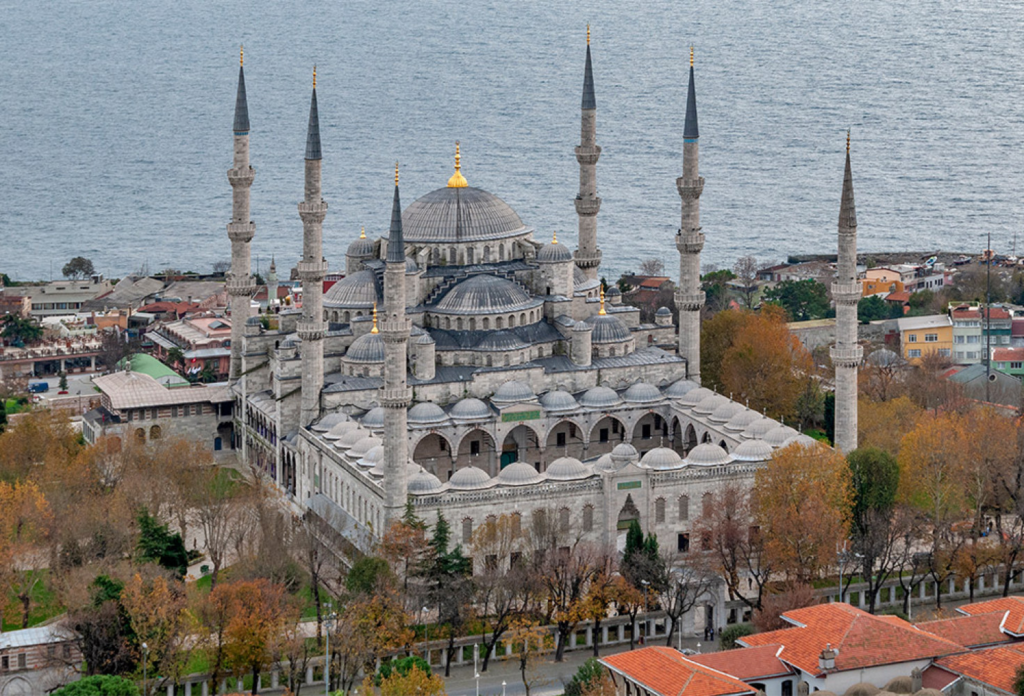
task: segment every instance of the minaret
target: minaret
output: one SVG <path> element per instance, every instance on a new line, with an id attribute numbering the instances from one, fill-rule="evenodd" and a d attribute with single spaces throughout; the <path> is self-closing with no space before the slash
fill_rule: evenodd
<path id="1" fill-rule="evenodd" d="M 230 297 L 231 323 L 231 353 L 229 379 L 233 384 L 240 377 L 244 328 L 250 312 L 250 300 L 256 291 L 255 281 L 251 274 L 251 259 L 250 244 L 255 232 L 255 225 L 250 219 L 250 190 L 254 177 L 254 169 L 250 166 L 249 149 L 249 121 L 244 76 L 244 49 L 240 49 L 240 64 L 233 129 L 234 135 L 234 147 L 233 168 L 226 173 L 233 192 L 232 211 L 232 220 L 227 226 L 228 237 L 231 242 L 231 269 L 225 286 Z"/>
<path id="2" fill-rule="evenodd" d="M 857 256 L 856 237 L 857 227 L 850 157 L 850 137 L 848 131 L 847 138 L 845 168 L 838 228 L 838 257 L 836 281 L 832 284 L 832 293 L 836 306 L 836 342 L 831 348 L 830 353 L 835 372 L 835 445 L 842 453 L 848 453 L 857 448 L 858 440 L 858 368 L 863 356 L 863 348 L 858 344 L 857 319 L 857 306 L 862 294 L 862 289 L 857 279 Z"/>
<path id="3" fill-rule="evenodd" d="M 601 259 L 601 252 L 597 244 L 597 232 L 596 217 L 600 209 L 601 199 L 597 196 L 596 183 L 596 165 L 602 149 L 596 143 L 596 108 L 590 46 L 590 28 L 588 24 L 587 29 L 587 46 L 581 112 L 581 144 L 574 149 L 579 166 L 580 189 L 575 201 L 575 205 L 578 216 L 578 247 L 575 253 L 576 265 L 582 269 L 589 279 L 596 279 Z"/>
<path id="4" fill-rule="evenodd" d="M 322 252 L 322 224 L 328 207 L 321 195 L 321 149 L 316 92 L 316 71 L 314 67 L 305 156 L 305 173 L 304 200 L 297 205 L 303 225 L 303 254 L 297 268 L 303 294 L 302 318 L 296 327 L 301 343 L 302 372 L 300 426 L 306 427 L 318 418 L 320 410 L 320 394 L 324 384 L 323 339 L 325 331 L 322 304 L 322 287 L 327 268 Z"/>
<path id="5" fill-rule="evenodd" d="M 390 231 L 387 248 L 384 278 L 384 315 L 380 330 L 385 346 L 384 381 L 380 399 L 384 412 L 384 473 L 383 480 L 386 523 L 403 515 L 407 497 L 406 470 L 408 459 L 407 412 L 412 396 L 407 384 L 407 357 L 410 323 L 406 315 L 406 271 L 399 184 L 398 162 L 395 163 L 395 184 Z"/>
<path id="6" fill-rule="evenodd" d="M 705 294 L 701 288 L 700 271 L 701 267 L 700 256 L 704 243 L 704 235 L 701 231 L 699 199 L 704 185 L 704 178 L 699 176 L 699 138 L 693 64 L 693 50 L 691 46 L 689 81 L 684 127 L 683 162 L 683 175 L 675 182 L 682 202 L 681 226 L 676 238 L 676 244 L 680 254 L 679 283 L 675 298 L 679 314 L 679 354 L 687 360 L 687 372 L 690 379 L 700 384 L 700 350 L 701 312 L 705 302 Z"/>
<path id="7" fill-rule="evenodd" d="M 278 289 L 278 278 L 276 272 L 276 264 L 273 254 L 267 277 L 267 305 L 268 311 L 272 311 L 277 299 Z"/>

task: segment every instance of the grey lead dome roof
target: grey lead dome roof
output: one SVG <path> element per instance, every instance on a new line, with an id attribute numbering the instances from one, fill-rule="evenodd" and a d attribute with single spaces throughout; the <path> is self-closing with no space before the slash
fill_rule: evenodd
<path id="1" fill-rule="evenodd" d="M 579 402 L 582 406 L 593 408 L 606 408 L 618 405 L 621 401 L 617 393 L 609 387 L 603 386 L 595 386 L 588 390 L 580 397 Z"/>
<path id="2" fill-rule="evenodd" d="M 742 442 L 733 452 L 734 459 L 740 461 L 766 461 L 772 458 L 773 450 L 771 446 L 762 440 L 753 439 Z"/>
<path id="3" fill-rule="evenodd" d="M 445 187 L 430 192 L 410 204 L 402 214 L 404 241 L 408 243 L 443 243 L 497 240 L 526 234 L 529 230 L 510 206 L 493 194 L 473 187 Z"/>
<path id="4" fill-rule="evenodd" d="M 472 466 L 468 466 L 458 470 L 453 474 L 449 480 L 450 488 L 462 490 L 472 490 L 486 487 L 491 483 L 491 478 L 486 472 L 479 468 Z"/>
<path id="5" fill-rule="evenodd" d="M 641 459 L 641 465 L 657 470 L 669 470 L 683 467 L 684 463 L 679 454 L 670 448 L 662 447 L 657 447 L 647 452 Z"/>
<path id="6" fill-rule="evenodd" d="M 541 305 L 542 300 L 534 300 L 524 288 L 516 283 L 496 276 L 483 274 L 473 276 L 455 285 L 437 304 L 433 312 L 445 314 L 490 314 L 519 311 Z"/>
<path id="7" fill-rule="evenodd" d="M 685 460 L 687 464 L 701 466 L 710 466 L 728 463 L 730 460 L 729 454 L 719 446 L 711 443 L 704 443 L 692 449 L 687 456 Z"/>
<path id="8" fill-rule="evenodd" d="M 407 419 L 409 424 L 423 425 L 441 423 L 448 420 L 448 416 L 441 407 L 432 402 L 421 402 L 412 407 L 408 412 Z"/>
<path id="9" fill-rule="evenodd" d="M 623 397 L 626 402 L 635 403 L 646 403 L 658 401 L 663 398 L 660 390 L 652 384 L 641 382 L 632 385 L 624 392 Z"/>
<path id="10" fill-rule="evenodd" d="M 596 344 L 603 343 L 618 343 L 628 341 L 631 336 L 630 331 L 622 321 L 616 317 L 611 315 L 605 315 L 595 314 L 584 321 L 593 327 L 592 342 Z"/>
<path id="11" fill-rule="evenodd" d="M 561 411 L 568 411 L 578 409 L 579 405 L 573 396 L 569 393 L 560 389 L 551 391 L 541 397 L 540 402 L 545 410 L 554 412 Z"/>
<path id="12" fill-rule="evenodd" d="M 441 481 L 433 474 L 427 471 L 423 468 L 419 466 L 419 470 L 409 479 L 407 486 L 408 493 L 413 494 L 426 494 L 439 491 L 442 487 Z"/>
<path id="13" fill-rule="evenodd" d="M 522 462 L 516 462 L 507 466 L 499 472 L 497 478 L 498 482 L 502 484 L 515 486 L 531 484 L 540 481 L 540 476 L 532 465 Z"/>
<path id="14" fill-rule="evenodd" d="M 354 240 L 348 247 L 346 254 L 348 256 L 359 258 L 374 257 L 374 245 L 373 240 L 363 237 L 361 237 Z"/>
<path id="15" fill-rule="evenodd" d="M 367 428 L 373 430 L 382 429 L 384 426 L 384 409 L 378 406 L 371 409 L 363 416 L 360 422 L 364 428 Z"/>
<path id="16" fill-rule="evenodd" d="M 535 399 L 535 395 L 529 385 L 519 380 L 511 380 L 500 385 L 491 398 L 492 402 L 499 403 L 512 403 L 528 401 Z"/>
<path id="17" fill-rule="evenodd" d="M 324 306 L 334 308 L 346 308 L 369 309 L 380 300 L 381 296 L 375 274 L 369 270 L 361 270 L 346 277 L 334 284 L 323 297 Z"/>
<path id="18" fill-rule="evenodd" d="M 675 399 L 684 397 L 691 391 L 692 391 L 700 387 L 696 383 L 690 380 L 684 378 L 675 382 L 665 389 L 666 396 Z"/>
<path id="19" fill-rule="evenodd" d="M 572 253 L 569 249 L 559 242 L 544 244 L 538 251 L 536 257 L 537 262 L 542 263 L 555 263 L 572 261 L 573 257 Z"/>
<path id="20" fill-rule="evenodd" d="M 453 418 L 466 420 L 473 419 L 484 419 L 489 418 L 492 414 L 491 409 L 483 401 L 471 397 L 467 397 L 456 403 L 451 409 L 450 414 Z"/>
<path id="21" fill-rule="evenodd" d="M 571 457 L 561 457 L 552 462 L 547 468 L 545 472 L 549 480 L 557 480 L 561 481 L 585 478 L 591 474 L 588 467 L 579 460 Z"/>
<path id="22" fill-rule="evenodd" d="M 385 359 L 385 352 L 383 339 L 379 333 L 368 333 L 357 338 L 350 346 L 344 357 L 345 361 L 361 363 L 383 363 Z"/>

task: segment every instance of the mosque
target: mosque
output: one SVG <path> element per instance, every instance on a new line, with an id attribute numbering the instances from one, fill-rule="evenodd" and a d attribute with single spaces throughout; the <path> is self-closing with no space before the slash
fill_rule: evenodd
<path id="1" fill-rule="evenodd" d="M 297 205 L 303 228 L 303 253 L 296 270 L 302 283 L 302 307 L 285 309 L 269 329 L 248 309 L 255 290 L 248 249 L 256 227 L 249 217 L 249 191 L 255 175 L 249 161 L 249 122 L 243 69 L 240 65 L 234 121 L 233 218 L 227 229 L 233 254 L 228 284 L 233 320 L 230 384 L 235 398 L 235 443 L 241 458 L 264 472 L 294 505 L 312 510 L 359 547 L 368 547 L 409 504 L 430 524 L 443 512 L 461 543 L 492 515 L 509 514 L 515 526 L 543 525 L 564 535 L 615 546 L 633 519 L 658 535 L 665 550 L 688 551 L 691 526 L 711 504 L 708 494 L 729 484 L 747 486 L 775 449 L 808 437 L 700 385 L 700 257 L 705 241 L 698 212 L 704 181 L 698 170 L 699 135 L 692 50 L 685 115 L 683 169 L 675 184 L 681 199 L 681 224 L 674 241 L 680 258 L 676 317 L 666 308 L 658 309 L 654 324 L 642 323 L 638 309 L 623 305 L 617 289 L 601 290 L 598 232 L 596 100 L 588 29 L 581 110 L 581 141 L 574 151 L 579 164 L 578 235 L 574 251 L 553 235 L 539 234 L 498 196 L 469 185 L 456 143 L 454 172 L 446 184 L 401 207 L 398 164 L 388 232 L 376 239 L 363 234 L 346 249 L 344 278 L 323 292 L 322 221 L 329 210 L 321 192 L 321 149 L 315 70 L 306 142 L 304 199 Z M 856 225 L 848 146 L 839 227 L 839 277 L 832 290 L 839 309 L 838 344 L 832 349 L 837 368 L 837 443 L 845 452 L 856 447 L 856 372 L 861 356 L 856 340 Z"/>

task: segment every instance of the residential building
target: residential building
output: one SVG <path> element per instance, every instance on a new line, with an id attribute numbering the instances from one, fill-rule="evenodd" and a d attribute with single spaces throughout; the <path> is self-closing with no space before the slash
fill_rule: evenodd
<path id="1" fill-rule="evenodd" d="M 1004 407 L 1014 412 L 1022 405 L 1022 389 L 1021 380 L 997 369 L 991 369 L 982 362 L 949 371 L 947 377 L 951 382 L 962 385 L 963 396 L 968 399 L 998 407 Z"/>
<path id="2" fill-rule="evenodd" d="M 153 297 L 163 289 L 164 285 L 163 281 L 151 277 L 130 275 L 121 279 L 110 292 L 83 303 L 82 311 L 106 311 L 112 309 L 133 310 L 146 303 L 147 299 Z"/>
<path id="3" fill-rule="evenodd" d="M 951 318 L 947 315 L 929 315 L 916 317 L 903 317 L 897 320 L 900 333 L 901 346 L 904 359 L 913 364 L 917 365 L 922 357 L 935 353 L 947 357 L 952 357 L 953 337 L 953 326 Z"/>
<path id="4" fill-rule="evenodd" d="M 26 295 L 11 292 L 0 284 L 0 316 L 11 314 L 25 318 L 29 317 L 32 304 L 30 298 Z"/>
<path id="5" fill-rule="evenodd" d="M 197 375 L 205 372 L 212 375 L 215 382 L 227 379 L 230 365 L 231 345 L 231 319 L 218 316 L 201 316 L 188 318 L 165 324 L 147 333 L 147 337 L 154 343 L 156 356 L 162 360 L 167 361 L 169 352 L 175 348 L 182 352 L 186 361 L 185 370 L 188 374 Z"/>
<path id="6" fill-rule="evenodd" d="M 1018 348 L 993 348 L 992 353 L 992 367 L 997 370 L 1005 374 L 1018 378 L 1024 377 L 1024 347 Z"/>
<path id="7" fill-rule="evenodd" d="M 48 339 L 23 347 L 0 345 L 0 378 L 17 377 L 39 377 L 61 373 L 91 372 L 96 370 L 96 359 L 101 352 L 102 340 L 100 336 L 95 334 L 68 338 L 56 338 Z"/>
<path id="8" fill-rule="evenodd" d="M 898 280 L 883 280 L 871 278 L 861 278 L 862 288 L 862 293 L 864 297 L 875 295 L 887 296 L 893 293 L 905 291 L 905 287 L 902 281 Z"/>
<path id="9" fill-rule="evenodd" d="M 944 657 L 936 661 L 935 666 L 929 671 L 948 673 L 949 687 L 955 684 L 957 696 L 1017 696 L 1015 685 L 1018 672 L 1024 665 L 1024 644 L 1013 644 L 1005 646 L 993 647 Z"/>
<path id="10" fill-rule="evenodd" d="M 63 685 L 78 679 L 82 656 L 77 644 L 77 636 L 59 624 L 53 624 L 25 629 L 0 633 L 0 693 L 4 696 L 18 696 L 32 694 L 46 694 Z"/>
<path id="11" fill-rule="evenodd" d="M 113 284 L 99 275 L 87 279 L 56 281 L 37 286 L 26 286 L 20 289 L 31 301 L 30 314 L 37 317 L 45 316 L 73 314 L 83 309 L 84 304 L 111 291 Z"/>
<path id="12" fill-rule="evenodd" d="M 993 348 L 1010 346 L 1012 334 L 1012 315 L 1007 309 L 1000 307 L 992 307 L 987 311 L 977 304 L 959 303 L 950 305 L 948 311 L 953 324 L 954 361 L 959 364 L 971 364 L 984 361 L 990 345 Z"/>
<path id="13" fill-rule="evenodd" d="M 951 274 L 945 270 L 942 264 L 927 265 L 900 264 L 890 266 L 878 267 L 866 270 L 864 274 L 864 280 L 881 284 L 893 284 L 898 283 L 903 286 L 897 290 L 905 290 L 910 293 L 926 290 L 937 290 L 946 285 L 951 283 Z"/>
<path id="14" fill-rule="evenodd" d="M 604 657 L 599 660 L 607 669 L 615 685 L 617 696 L 752 696 L 755 690 L 737 678 L 684 656 L 673 648 L 655 646 Z"/>
<path id="15" fill-rule="evenodd" d="M 1014 347 L 1024 347 L 1024 316 L 1019 317 L 1013 317 L 1011 320 L 1011 340 L 1010 345 Z"/>

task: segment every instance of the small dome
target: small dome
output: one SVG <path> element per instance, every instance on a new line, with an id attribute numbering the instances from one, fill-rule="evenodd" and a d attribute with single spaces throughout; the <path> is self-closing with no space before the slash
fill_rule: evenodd
<path id="1" fill-rule="evenodd" d="M 363 427 L 372 430 L 378 430 L 384 428 L 384 409 L 378 406 L 372 409 L 365 414 L 360 421 Z"/>
<path id="2" fill-rule="evenodd" d="M 872 684 L 865 682 L 861 682 L 848 688 L 844 694 L 844 696 L 875 696 L 880 693 L 880 689 Z"/>
<path id="3" fill-rule="evenodd" d="M 374 241 L 363 236 L 350 243 L 346 252 L 346 256 L 358 258 L 372 258 L 374 255 Z"/>
<path id="4" fill-rule="evenodd" d="M 491 479 L 489 475 L 481 469 L 473 466 L 458 469 L 449 480 L 450 488 L 460 490 L 472 490 L 484 488 L 490 485 Z"/>
<path id="5" fill-rule="evenodd" d="M 493 412 L 490 407 L 480 400 L 472 397 L 468 397 L 461 400 L 454 405 L 450 412 L 451 417 L 460 420 L 472 420 L 487 419 L 491 417 Z"/>
<path id="6" fill-rule="evenodd" d="M 569 393 L 560 389 L 550 391 L 540 397 L 540 402 L 545 410 L 553 412 L 565 412 L 578 409 L 579 405 L 573 396 Z"/>
<path id="7" fill-rule="evenodd" d="M 442 408 L 433 402 L 423 402 L 415 404 L 408 412 L 407 419 L 409 425 L 432 425 L 442 423 L 448 420 L 448 416 Z"/>
<path id="8" fill-rule="evenodd" d="M 407 485 L 407 493 L 415 495 L 421 495 L 439 492 L 442 487 L 441 481 L 433 474 L 427 471 L 423 468 L 419 467 L 418 471 L 409 478 Z"/>
<path id="9" fill-rule="evenodd" d="M 384 342 L 381 334 L 372 332 L 363 335 L 354 340 L 344 357 L 345 362 L 364 363 L 383 363 L 385 358 Z"/>
<path id="10" fill-rule="evenodd" d="M 524 382 L 517 380 L 511 380 L 500 385 L 490 400 L 495 403 L 513 403 L 531 401 L 535 399 L 535 395 L 529 385 Z"/>
<path id="11" fill-rule="evenodd" d="M 368 472 L 370 476 L 379 479 L 384 477 L 385 473 L 385 461 L 382 455 L 378 457 L 374 456 L 375 462 L 372 469 Z M 411 460 L 408 460 L 405 469 L 407 480 L 416 474 L 421 467 Z M 358 464 L 362 465 L 364 460 L 359 460 Z M 369 458 L 370 454 L 366 456 Z"/>
<path id="12" fill-rule="evenodd" d="M 261 325 L 259 317 L 253 316 L 246 319 L 245 325 L 248 326 L 257 326 L 257 327 Z"/>
<path id="13" fill-rule="evenodd" d="M 574 333 L 582 333 L 586 332 L 588 333 L 593 331 L 593 327 L 589 324 L 584 321 L 579 321 L 571 324 L 571 328 Z"/>
<path id="14" fill-rule="evenodd" d="M 311 426 L 311 430 L 315 432 L 327 432 L 337 424 L 350 420 L 347 414 L 340 412 L 328 414 L 321 418 L 318 422 Z"/>
<path id="15" fill-rule="evenodd" d="M 639 382 L 631 386 L 624 392 L 623 397 L 626 402 L 631 403 L 647 403 L 659 401 L 663 398 L 661 391 L 653 385 L 645 382 Z"/>
<path id="16" fill-rule="evenodd" d="M 867 362 L 878 367 L 892 367 L 901 364 L 904 360 L 895 352 L 885 348 L 881 348 L 874 351 L 867 356 Z"/>
<path id="17" fill-rule="evenodd" d="M 371 434 L 361 427 L 347 432 L 333 445 L 338 449 L 350 449 L 357 443 Z"/>
<path id="18" fill-rule="evenodd" d="M 374 271 L 362 270 L 345 277 L 330 287 L 323 297 L 323 305 L 330 308 L 369 309 L 382 298 Z"/>
<path id="19" fill-rule="evenodd" d="M 604 409 L 613 407 L 619 405 L 621 400 L 616 392 L 610 388 L 605 386 L 595 386 L 588 390 L 580 397 L 579 402 L 582 406 L 589 408 Z"/>
<path id="20" fill-rule="evenodd" d="M 352 421 L 345 421 L 340 423 L 339 423 L 329 430 L 323 437 L 328 440 L 339 440 L 343 435 L 352 430 L 359 428 L 359 424 Z"/>
<path id="21" fill-rule="evenodd" d="M 639 458 L 638 452 L 634 446 L 628 443 L 620 443 L 611 451 L 611 457 L 616 466 L 615 468 L 619 469 L 631 462 L 636 462 Z"/>
<path id="22" fill-rule="evenodd" d="M 709 417 L 710 422 L 723 423 L 728 422 L 731 418 L 744 410 L 743 406 L 734 402 L 728 402 L 717 407 Z"/>
<path id="23" fill-rule="evenodd" d="M 739 444 L 733 452 L 734 459 L 738 461 L 747 461 L 751 462 L 762 461 L 766 461 L 772 458 L 773 448 L 761 439 L 749 439 Z"/>
<path id="24" fill-rule="evenodd" d="M 714 394 L 714 395 L 706 397 L 700 401 L 697 405 L 693 407 L 693 413 L 701 415 L 710 415 L 720 406 L 728 404 L 729 400 L 725 397 L 720 395 Z"/>
<path id="25" fill-rule="evenodd" d="M 617 285 L 613 285 L 607 288 L 606 297 L 615 296 L 621 296 L 621 291 Z"/>
<path id="26" fill-rule="evenodd" d="M 559 242 L 553 240 L 551 243 L 543 245 L 538 251 L 536 257 L 536 261 L 540 263 L 552 263 L 569 262 L 573 260 L 572 252 L 565 246 Z"/>
<path id="27" fill-rule="evenodd" d="M 368 450 L 366 454 L 357 461 L 357 464 L 362 467 L 371 468 L 375 467 L 379 464 L 383 465 L 384 459 L 384 449 L 382 445 L 376 445 Z"/>
<path id="28" fill-rule="evenodd" d="M 594 466 L 595 471 L 600 472 L 612 472 L 616 471 L 618 467 L 616 465 L 610 454 L 605 454 L 598 458 L 598 459 Z"/>
<path id="29" fill-rule="evenodd" d="M 435 341 L 429 333 L 424 332 L 415 339 L 414 343 L 418 345 L 434 345 Z"/>
<path id="30" fill-rule="evenodd" d="M 499 483 L 506 485 L 518 486 L 532 484 L 540 481 L 541 477 L 535 469 L 529 464 L 522 462 L 515 462 L 502 469 L 498 475 L 497 479 Z"/>
<path id="31" fill-rule="evenodd" d="M 767 433 L 779 425 L 776 421 L 762 416 L 761 418 L 755 420 L 744 429 L 743 433 L 745 437 L 755 439 L 763 439 Z"/>
<path id="32" fill-rule="evenodd" d="M 709 443 L 705 443 L 697 446 L 690 451 L 685 460 L 687 464 L 698 466 L 711 466 L 725 464 L 730 461 L 729 454 L 719 446 Z"/>
<path id="33" fill-rule="evenodd" d="M 680 401 L 680 405 L 685 408 L 693 408 L 706 398 L 715 395 L 713 391 L 704 387 L 698 387 L 687 392 Z"/>
<path id="34" fill-rule="evenodd" d="M 381 440 L 372 436 L 366 436 L 361 439 L 352 445 L 348 452 L 348 456 L 353 459 L 362 459 L 372 448 L 383 444 Z"/>
<path id="35" fill-rule="evenodd" d="M 788 426 L 779 425 L 766 433 L 763 438 L 765 442 L 774 447 L 781 447 L 785 445 L 791 440 L 797 437 L 799 434 L 796 430 Z"/>
<path id="36" fill-rule="evenodd" d="M 609 314 L 604 315 L 596 314 L 585 320 L 587 324 L 593 327 L 592 338 L 592 343 L 597 344 L 626 342 L 631 339 L 631 334 L 627 326 L 618 318 Z"/>
<path id="37" fill-rule="evenodd" d="M 447 292 L 432 310 L 434 313 L 463 315 L 470 314 L 490 314 L 514 312 L 539 306 L 543 301 L 531 297 L 529 293 L 518 283 L 497 276 L 482 274 L 472 276 L 460 282 Z"/>
<path id="38" fill-rule="evenodd" d="M 743 432 L 747 426 L 763 417 L 758 413 L 748 408 L 746 408 L 731 417 L 725 425 L 725 429 L 737 432 Z"/>
<path id="39" fill-rule="evenodd" d="M 671 312 L 668 308 L 663 306 L 658 309 L 655 314 L 657 316 L 664 317 L 668 316 L 669 317 L 671 316 Z"/>
<path id="40" fill-rule="evenodd" d="M 822 444 L 821 442 L 806 434 L 800 433 L 792 442 L 805 447 L 815 447 Z"/>
<path id="41" fill-rule="evenodd" d="M 580 460 L 570 457 L 561 457 L 552 462 L 547 468 L 545 473 L 549 479 L 562 481 L 586 478 L 590 473 L 587 467 Z"/>
<path id="42" fill-rule="evenodd" d="M 663 447 L 657 447 L 647 452 L 640 461 L 641 465 L 656 470 L 665 470 L 681 468 L 684 466 L 684 462 L 678 453 L 669 448 Z"/>
<path id="43" fill-rule="evenodd" d="M 693 381 L 684 378 L 676 381 L 665 389 L 665 395 L 670 398 L 675 399 L 679 399 L 685 396 L 690 392 L 700 387 Z"/>

